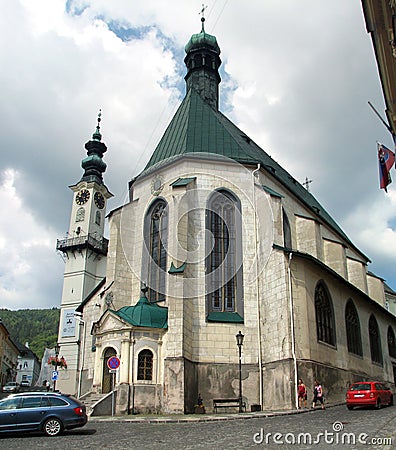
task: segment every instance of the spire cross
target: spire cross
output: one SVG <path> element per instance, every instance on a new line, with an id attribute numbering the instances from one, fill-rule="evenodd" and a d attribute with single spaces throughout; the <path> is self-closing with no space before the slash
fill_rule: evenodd
<path id="1" fill-rule="evenodd" d="M 198 13 L 202 15 L 201 19 L 202 25 L 202 32 L 204 32 L 204 23 L 205 21 L 204 12 L 208 6 L 203 4 L 202 3 L 202 8 L 200 12 Z"/>
<path id="2" fill-rule="evenodd" d="M 200 12 L 198 13 L 202 15 L 202 18 L 204 18 L 204 13 L 205 9 L 209 6 L 206 5 L 206 7 L 203 3 L 202 6 L 202 8 Z"/>
<path id="3" fill-rule="evenodd" d="M 302 183 L 304 187 L 305 187 L 308 192 L 309 192 L 309 184 L 312 183 L 313 180 L 309 180 L 308 177 L 306 177 L 305 182 Z"/>

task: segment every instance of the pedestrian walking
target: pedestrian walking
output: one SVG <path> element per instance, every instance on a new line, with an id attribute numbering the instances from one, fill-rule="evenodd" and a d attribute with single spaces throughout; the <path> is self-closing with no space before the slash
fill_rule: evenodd
<path id="1" fill-rule="evenodd" d="M 315 408 L 318 401 L 321 403 L 321 408 L 325 410 L 323 392 L 322 385 L 320 384 L 318 380 L 315 380 L 314 390 L 314 394 L 312 408 L 313 409 Z"/>
<path id="2" fill-rule="evenodd" d="M 304 403 L 304 407 L 307 408 L 307 390 L 305 384 L 304 384 L 302 379 L 299 379 L 298 382 L 298 400 L 299 408 L 300 410 L 303 406 Z"/>

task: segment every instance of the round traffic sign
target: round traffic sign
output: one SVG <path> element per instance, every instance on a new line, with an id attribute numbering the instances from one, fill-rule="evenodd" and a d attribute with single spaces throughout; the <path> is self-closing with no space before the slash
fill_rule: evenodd
<path id="1" fill-rule="evenodd" d="M 120 360 L 118 357 L 114 356 L 113 356 L 108 359 L 107 364 L 108 368 L 112 370 L 117 369 L 119 368 L 120 364 Z"/>

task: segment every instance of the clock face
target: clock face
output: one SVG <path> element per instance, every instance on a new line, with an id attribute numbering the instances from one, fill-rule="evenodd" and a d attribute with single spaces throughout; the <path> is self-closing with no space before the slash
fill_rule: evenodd
<path id="1" fill-rule="evenodd" d="M 103 209 L 105 204 L 105 200 L 103 196 L 100 192 L 96 192 L 94 196 L 94 200 L 95 204 L 99 209 Z"/>
<path id="2" fill-rule="evenodd" d="M 77 193 L 75 201 L 76 200 L 77 205 L 82 205 L 86 203 L 89 200 L 90 196 L 90 192 L 86 189 L 82 189 L 81 191 Z"/>

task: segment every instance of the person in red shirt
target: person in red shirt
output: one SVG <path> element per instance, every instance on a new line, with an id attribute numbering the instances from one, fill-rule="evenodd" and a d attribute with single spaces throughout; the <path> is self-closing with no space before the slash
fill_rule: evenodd
<path id="1" fill-rule="evenodd" d="M 307 408 L 307 390 L 305 384 L 304 384 L 302 379 L 299 379 L 298 382 L 298 399 L 299 409 L 301 409 L 304 403 L 304 407 Z"/>

